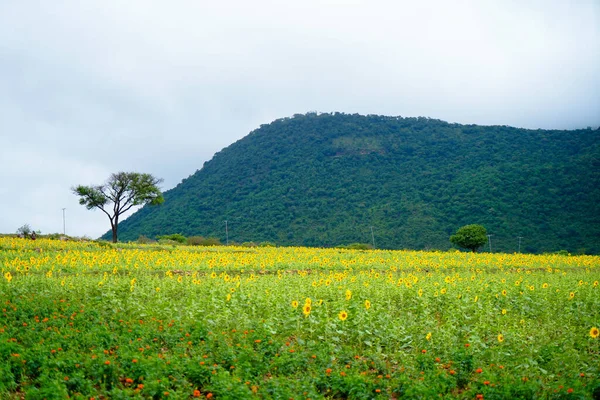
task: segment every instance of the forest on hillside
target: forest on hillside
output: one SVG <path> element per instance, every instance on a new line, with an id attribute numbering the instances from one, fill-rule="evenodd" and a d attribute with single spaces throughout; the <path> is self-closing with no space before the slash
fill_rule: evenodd
<path id="1" fill-rule="evenodd" d="M 230 243 L 273 241 L 277 244 L 328 247 L 358 242 L 369 243 L 374 239 L 375 247 L 395 249 L 448 249 L 453 247 L 447 238 L 460 227 L 469 224 L 483 224 L 491 236 L 492 251 L 515 252 L 521 239 L 521 251 L 538 253 L 565 250 L 574 253 L 600 254 L 600 130 L 532 130 L 503 126 L 460 125 L 428 118 L 408 118 L 336 113 L 330 114 L 309 113 L 281 119 L 262 126 L 218 153 L 201 168 L 174 188 L 165 192 L 165 203 L 158 207 L 144 207 L 119 224 L 120 240 L 136 240 L 141 234 L 150 237 L 175 233 L 191 236 L 216 237 L 226 242 L 225 220 Z"/>

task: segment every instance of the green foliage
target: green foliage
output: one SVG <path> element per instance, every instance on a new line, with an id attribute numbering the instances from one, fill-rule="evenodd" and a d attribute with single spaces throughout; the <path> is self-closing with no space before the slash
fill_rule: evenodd
<path id="1" fill-rule="evenodd" d="M 339 248 L 355 250 L 368 250 L 373 249 L 373 245 L 366 243 L 351 243 L 353 244 L 337 246 Z"/>
<path id="2" fill-rule="evenodd" d="M 188 238 L 187 239 L 187 243 L 188 245 L 197 246 L 216 246 L 221 245 L 220 239 L 216 238 L 205 238 L 201 236 L 193 236 Z"/>
<path id="3" fill-rule="evenodd" d="M 115 244 L 118 238 L 117 234 L 119 217 L 133 207 L 143 205 L 158 205 L 164 203 L 164 198 L 158 186 L 163 180 L 146 173 L 121 172 L 111 174 L 105 185 L 87 186 L 80 185 L 72 188 L 72 192 L 80 197 L 79 203 L 84 206 L 89 210 L 97 208 L 107 215 L 110 221 L 112 233 L 112 240 Z"/>
<path id="4" fill-rule="evenodd" d="M 155 242 L 155 241 L 151 239 L 144 235 L 140 235 L 137 240 L 137 243 L 143 244 L 147 244 Z"/>
<path id="5" fill-rule="evenodd" d="M 172 234 L 168 235 L 158 236 L 157 238 L 159 241 L 162 240 L 172 241 L 177 242 L 182 244 L 187 242 L 188 239 L 183 235 L 181 234 Z"/>
<path id="6" fill-rule="evenodd" d="M 563 248 L 573 254 L 584 247 L 589 255 L 600 252 L 600 130 L 531 130 L 508 127 L 451 124 L 434 119 L 311 113 L 277 120 L 256 130 L 219 152 L 198 171 L 165 194 L 166 204 L 158 208 L 144 207 L 122 223 L 121 233 L 126 240 L 135 240 L 141 233 L 152 237 L 170 232 L 226 239 L 224 220 L 229 220 L 229 241 L 238 243 L 270 241 L 282 245 L 333 247 L 341 243 L 371 243 L 371 225 L 378 248 L 399 249 L 450 249 L 448 238 L 459 227 L 477 221 L 493 233 L 493 251 L 518 252 L 521 237 L 521 252 L 553 252 Z"/>
<path id="7" fill-rule="evenodd" d="M 454 235 L 450 236 L 450 242 L 460 247 L 468 249 L 474 252 L 480 247 L 486 243 L 487 239 L 487 231 L 483 226 L 475 224 L 470 224 L 472 225 L 467 225 L 460 228 L 457 231 Z"/>

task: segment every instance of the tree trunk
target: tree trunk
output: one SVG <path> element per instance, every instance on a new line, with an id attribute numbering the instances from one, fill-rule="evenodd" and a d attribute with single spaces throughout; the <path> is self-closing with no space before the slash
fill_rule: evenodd
<path id="1" fill-rule="evenodd" d="M 117 240 L 117 235 L 118 221 L 116 217 L 114 221 L 115 222 L 111 221 L 112 235 L 112 241 L 113 243 L 117 243 L 118 239 Z"/>

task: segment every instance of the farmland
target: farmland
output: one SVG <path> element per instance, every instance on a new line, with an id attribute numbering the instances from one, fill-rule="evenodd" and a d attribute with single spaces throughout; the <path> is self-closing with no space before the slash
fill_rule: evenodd
<path id="1" fill-rule="evenodd" d="M 207 398 L 291 398 L 298 399 L 347 398 L 361 399 L 380 398 L 593 398 L 600 395 L 600 256 L 581 256 L 324 249 L 288 247 L 203 247 L 97 243 L 0 238 L 0 306 L 0 397 L 36 399 Z"/>

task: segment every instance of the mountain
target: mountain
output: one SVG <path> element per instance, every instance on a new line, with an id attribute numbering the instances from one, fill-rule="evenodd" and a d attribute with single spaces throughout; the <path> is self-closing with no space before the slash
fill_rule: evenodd
<path id="1" fill-rule="evenodd" d="M 161 207 L 143 207 L 119 225 L 120 240 L 136 240 L 140 235 L 153 236 L 176 233 L 226 239 L 226 220 L 230 242 L 269 241 L 282 245 L 333 246 L 357 242 L 370 243 L 373 239 L 377 248 L 410 249 L 447 249 L 451 247 L 448 237 L 465 224 L 482 224 L 488 229 L 493 251 L 516 252 L 521 237 L 521 252 L 548 252 L 561 250 L 600 254 L 600 130 L 532 130 L 503 126 L 460 125 L 422 117 L 416 118 L 307 113 L 277 120 L 258 129 L 219 152 L 198 171 L 164 194 L 165 202 Z"/>

